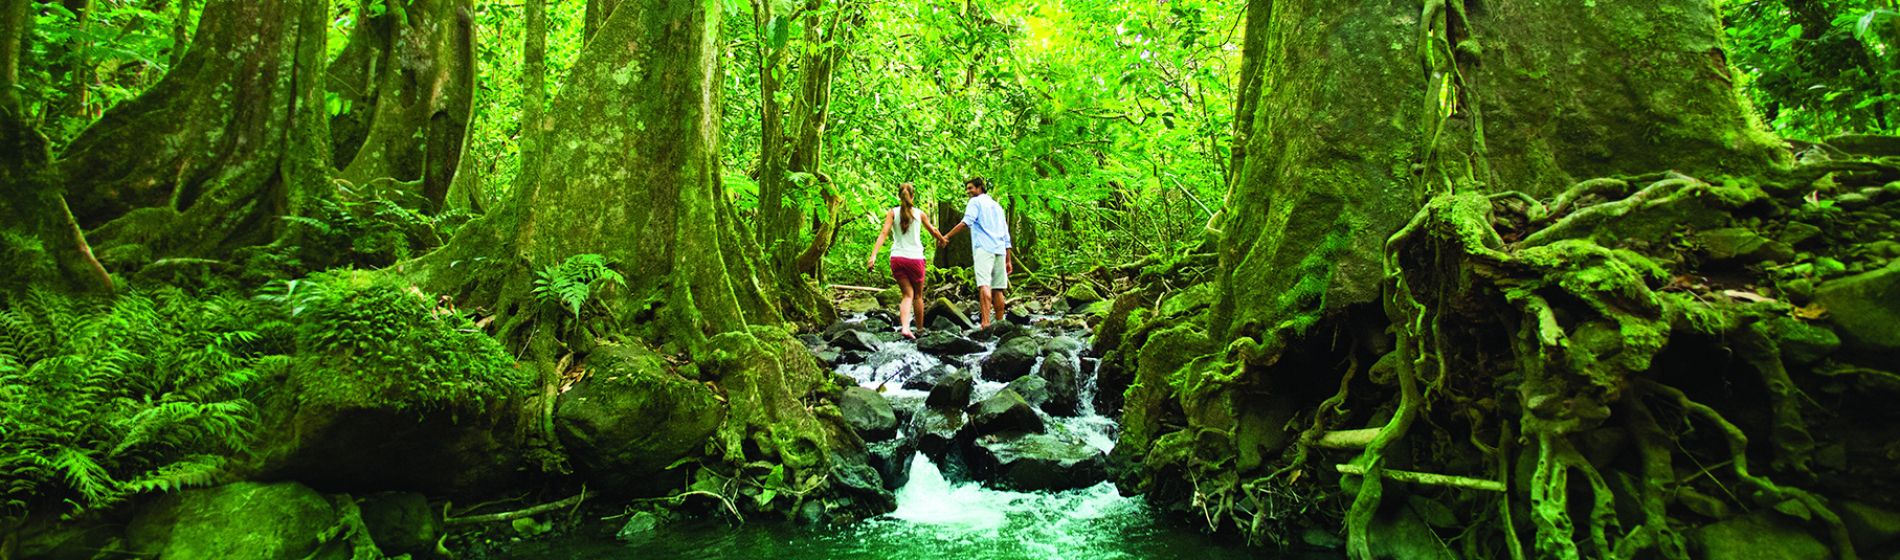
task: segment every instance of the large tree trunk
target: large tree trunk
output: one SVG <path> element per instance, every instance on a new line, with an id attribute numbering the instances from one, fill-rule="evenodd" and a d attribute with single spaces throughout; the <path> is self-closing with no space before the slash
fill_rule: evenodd
<path id="1" fill-rule="evenodd" d="M 1357 469 L 1344 479 L 1348 552 L 1370 559 L 1381 545 L 1369 529 L 1383 502 L 1388 455 L 1402 468 L 1467 475 L 1454 483 L 1507 481 L 1505 494 L 1456 495 L 1501 547 L 1522 555 L 1512 514 L 1536 530 L 1533 551 L 1545 557 L 1576 556 L 1579 549 L 1610 557 L 1601 533 L 1630 541 L 1617 554 L 1643 549 L 1678 558 L 1682 542 L 1656 514 L 1625 535 L 1616 530 L 1607 487 L 1584 488 L 1593 475 L 1565 436 L 1601 424 L 1621 385 L 1656 353 L 1658 310 L 1646 287 L 1623 276 L 1581 283 L 1607 248 L 1568 253 L 1540 247 L 1517 261 L 1484 214 L 1491 193 L 1513 201 L 1549 198 L 1583 179 L 1676 171 L 1707 176 L 1770 173 L 1785 159 L 1778 141 L 1752 123 L 1729 78 L 1715 6 L 1699 0 L 1480 3 L 1397 0 L 1253 0 L 1250 6 L 1230 197 L 1219 220 L 1219 289 L 1161 305 L 1152 319 L 1125 337 L 1116 366 L 1135 369 L 1115 456 L 1123 489 L 1198 505 L 1215 526 L 1233 526 L 1255 537 L 1278 522 L 1272 496 L 1301 496 L 1298 479 Z M 1529 285 L 1557 293 L 1541 317 L 1531 303 L 1493 315 L 1474 313 L 1476 292 L 1529 302 Z M 1572 525 L 1562 497 L 1571 489 L 1600 491 L 1592 519 Z M 1349 439 L 1358 451 L 1321 458 L 1316 439 L 1328 430 L 1362 429 Z M 1703 185 L 1683 188 L 1682 200 L 1720 207 Z M 1545 228 L 1554 216 L 1532 201 L 1528 228 Z M 1544 456 L 1520 463 L 1517 433 Z M 1541 474 L 1513 477 L 1517 464 Z M 1523 280 L 1532 270 L 1550 279 Z"/>
<path id="2" fill-rule="evenodd" d="M 773 1 L 754 1 L 754 25 L 759 37 L 759 67 L 761 122 L 759 215 L 756 220 L 758 239 L 787 300 L 782 304 L 794 319 L 824 322 L 835 314 L 804 277 L 817 278 L 841 216 L 842 198 L 822 170 L 824 140 L 835 76 L 862 21 L 863 4 L 854 1 L 806 0 L 790 13 L 779 13 Z M 785 58 L 796 53 L 797 75 L 789 108 L 779 99 L 788 85 L 783 78 L 792 73 Z M 786 22 L 803 22 L 805 35 L 801 43 L 788 43 L 784 38 Z M 816 195 L 824 212 L 814 217 L 806 212 L 807 199 Z"/>
<path id="3" fill-rule="evenodd" d="M 27 36 L 30 0 L 0 0 L 0 260 L 8 263 L 0 273 L 0 294 L 6 294 L 30 284 L 88 291 L 110 291 L 113 283 L 93 257 L 85 238 L 68 209 L 52 167 L 48 141 L 27 123 L 17 90 L 20 60 Z"/>
<path id="4" fill-rule="evenodd" d="M 322 88 L 328 4 L 322 0 L 213 0 L 206 5 L 194 45 L 179 66 L 144 94 L 113 109 L 72 143 L 58 162 L 73 210 L 82 226 L 97 228 L 138 210 L 137 217 L 105 230 L 111 242 L 144 244 L 156 255 L 217 256 L 237 247 L 270 242 L 281 228 L 278 217 L 298 214 L 311 200 L 328 192 L 329 161 Z"/>
<path id="5" fill-rule="evenodd" d="M 455 295 L 463 306 L 488 308 L 502 315 L 502 338 L 528 341 L 528 361 L 548 372 L 564 352 L 587 353 L 596 343 L 585 333 L 550 342 L 560 312 L 530 296 L 534 272 L 581 254 L 599 254 L 625 275 L 626 286 L 598 294 L 600 306 L 593 324 L 608 323 L 608 330 L 630 335 L 625 342 L 665 348 L 695 363 L 703 379 L 714 381 L 731 405 L 704 465 L 726 471 L 761 459 L 785 465 L 786 481 L 820 477 L 835 464 L 826 452 L 851 446 L 856 437 L 840 439 L 804 402 L 829 379 L 804 348 L 782 329 L 773 286 L 757 274 L 758 247 L 745 233 L 718 173 L 719 85 L 718 3 L 627 0 L 604 19 L 579 55 L 551 111 L 553 125 L 537 171 L 507 207 L 466 226 L 447 247 L 399 268 L 428 290 Z"/>
<path id="6" fill-rule="evenodd" d="M 973 251 L 968 230 L 949 238 L 948 243 L 936 251 L 932 264 L 935 267 L 944 269 L 973 266 Z M 935 216 L 939 230 L 946 232 L 955 227 L 963 219 L 963 213 L 967 200 L 961 199 L 937 201 Z"/>
<path id="7" fill-rule="evenodd" d="M 430 212 L 440 210 L 457 175 L 472 120 L 475 72 L 472 0 L 389 0 L 381 17 L 368 18 L 369 0 L 362 1 L 356 10 L 365 18 L 353 31 L 349 42 L 330 70 L 329 89 L 349 107 L 332 119 L 333 152 L 342 171 L 337 178 L 362 187 L 380 180 L 394 181 L 401 191 Z"/>
<path id="8" fill-rule="evenodd" d="M 1262 69 L 1251 116 L 1235 146 L 1245 150 L 1223 221 L 1222 264 L 1229 280 L 1214 327 L 1220 335 L 1253 336 L 1324 301 L 1327 312 L 1375 301 L 1380 293 L 1382 244 L 1434 193 L 1449 190 L 1518 191 L 1545 197 L 1582 178 L 1661 171 L 1743 173 L 1765 169 L 1776 159 L 1779 142 L 1755 126 L 1734 90 L 1721 44 L 1722 30 L 1715 9 L 1687 0 L 1666 7 L 1614 1 L 1593 8 L 1571 3 L 1510 4 L 1465 10 L 1453 1 L 1420 24 L 1416 1 L 1376 0 L 1322 8 L 1311 2 L 1252 2 L 1248 29 L 1265 32 Z"/>

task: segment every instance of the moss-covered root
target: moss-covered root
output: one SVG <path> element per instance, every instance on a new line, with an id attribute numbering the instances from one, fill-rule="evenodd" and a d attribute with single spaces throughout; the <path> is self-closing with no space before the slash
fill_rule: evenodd
<path id="1" fill-rule="evenodd" d="M 1770 401 L 1773 421 L 1771 436 L 1775 451 L 1774 465 L 1777 469 L 1794 473 L 1811 474 L 1809 465 L 1815 444 L 1813 437 L 1808 431 L 1800 409 L 1804 396 L 1789 376 L 1782 359 L 1780 347 L 1763 322 L 1757 322 L 1742 329 L 1734 340 L 1738 355 L 1751 364 L 1760 376 Z"/>
<path id="2" fill-rule="evenodd" d="M 1712 408 L 1692 400 L 1680 390 L 1647 379 L 1637 379 L 1632 382 L 1647 393 L 1670 400 L 1683 409 L 1685 413 L 1715 425 L 1726 438 L 1731 452 L 1731 469 L 1737 478 L 1747 483 L 1759 492 L 1758 499 L 1763 507 L 1776 507 L 1788 502 L 1797 504 L 1825 525 L 1834 544 L 1835 551 L 1842 560 L 1857 560 L 1857 554 L 1849 534 L 1840 517 L 1824 504 L 1820 498 L 1801 489 L 1777 485 L 1766 477 L 1749 473 L 1747 451 L 1747 435 Z"/>

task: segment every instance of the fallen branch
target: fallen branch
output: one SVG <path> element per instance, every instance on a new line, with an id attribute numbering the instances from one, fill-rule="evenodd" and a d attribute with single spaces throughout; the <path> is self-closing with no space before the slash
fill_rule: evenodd
<path id="1" fill-rule="evenodd" d="M 1449 487 L 1492 492 L 1503 492 L 1507 489 L 1504 482 L 1460 476 L 1387 469 L 1380 469 L 1383 478 L 1399 482 Z M 1343 474 L 1364 476 L 1367 470 L 1362 466 L 1349 464 L 1338 464 L 1335 469 Z"/>
<path id="2" fill-rule="evenodd" d="M 444 520 L 445 524 L 451 526 L 510 521 L 521 518 L 529 517 L 577 505 L 585 499 L 587 493 L 584 491 L 568 498 L 519 510 L 473 516 L 448 518 Z"/>
<path id="3" fill-rule="evenodd" d="M 1321 434 L 1315 443 L 1318 447 L 1330 449 L 1358 449 L 1363 448 L 1370 444 L 1381 430 L 1378 428 L 1364 428 L 1366 429 L 1343 430 L 1330 431 Z"/>
<path id="4" fill-rule="evenodd" d="M 875 292 L 883 292 L 885 289 L 869 287 L 833 284 L 828 287 L 835 289 L 852 291 Z"/>

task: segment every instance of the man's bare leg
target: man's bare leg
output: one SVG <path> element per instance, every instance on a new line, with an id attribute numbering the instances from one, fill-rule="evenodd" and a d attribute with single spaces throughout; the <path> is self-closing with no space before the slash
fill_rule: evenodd
<path id="1" fill-rule="evenodd" d="M 990 316 L 992 291 L 988 286 L 979 286 L 979 311 L 980 327 L 986 328 L 990 326 L 991 322 Z"/>
<path id="2" fill-rule="evenodd" d="M 995 311 L 995 320 L 999 322 L 1006 320 L 1005 306 L 1006 298 L 1006 290 L 991 289 L 991 294 L 994 299 L 992 305 L 988 306 Z"/>

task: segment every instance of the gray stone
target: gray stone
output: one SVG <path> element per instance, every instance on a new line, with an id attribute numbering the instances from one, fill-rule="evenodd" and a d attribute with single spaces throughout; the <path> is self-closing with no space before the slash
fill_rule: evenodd
<path id="1" fill-rule="evenodd" d="M 862 387 L 853 386 L 845 389 L 839 404 L 840 409 L 848 425 L 867 442 L 883 441 L 895 437 L 897 424 L 895 413 L 883 396 L 872 390 Z"/>
<path id="2" fill-rule="evenodd" d="M 1031 374 L 1041 349 L 1041 345 L 1037 338 L 1026 336 L 1008 339 L 1003 342 L 989 355 L 981 363 L 983 378 L 990 381 L 1007 382 Z"/>
<path id="3" fill-rule="evenodd" d="M 968 373 L 956 372 L 942 378 L 932 389 L 926 400 L 926 407 L 934 409 L 945 409 L 960 410 L 969 404 L 974 385 L 974 380 Z"/>
<path id="4" fill-rule="evenodd" d="M 964 355 L 980 352 L 985 348 L 982 344 L 970 339 L 945 331 L 937 331 L 920 337 L 916 343 L 917 349 L 924 353 L 940 357 Z"/>
<path id="5" fill-rule="evenodd" d="M 657 536 L 661 527 L 665 524 L 665 520 L 660 516 L 650 512 L 640 511 L 631 515 L 628 520 L 616 533 L 616 539 L 629 544 L 645 543 Z"/>
<path id="6" fill-rule="evenodd" d="M 956 330 L 963 331 L 977 328 L 976 322 L 972 321 L 961 307 L 951 302 L 946 298 L 939 298 L 930 304 L 926 310 L 923 318 L 926 323 L 931 324 L 933 329 L 937 329 L 936 322 L 940 319 L 955 326 Z"/>
<path id="7" fill-rule="evenodd" d="M 975 406 L 970 416 L 970 423 L 978 435 L 986 435 L 1016 433 L 1042 433 L 1046 428 L 1040 416 L 1036 414 L 1035 409 L 1019 394 L 1012 390 L 1006 388 Z"/>
<path id="8" fill-rule="evenodd" d="M 408 554 L 418 557 L 433 557 L 438 540 L 443 536 L 444 528 L 441 510 L 430 506 L 426 497 L 416 493 L 384 493 L 364 497 L 358 505 L 364 523 L 377 546 L 387 554 Z"/>
<path id="9" fill-rule="evenodd" d="M 873 352 L 878 346 L 879 340 L 874 336 L 864 331 L 852 329 L 844 331 L 828 339 L 830 345 L 844 351 Z"/>
<path id="10" fill-rule="evenodd" d="M 1017 393 L 1032 406 L 1040 407 L 1050 399 L 1049 383 L 1040 376 L 1032 376 L 1019 378 L 1008 383 L 1006 388 Z"/>
<path id="11" fill-rule="evenodd" d="M 1012 437 L 982 438 L 973 444 L 967 457 L 973 475 L 977 478 L 1007 488 L 1024 491 L 1053 491 L 1089 487 L 1107 479 L 1106 457 L 1098 450 L 1083 443 L 1043 434 L 1027 434 Z"/>

